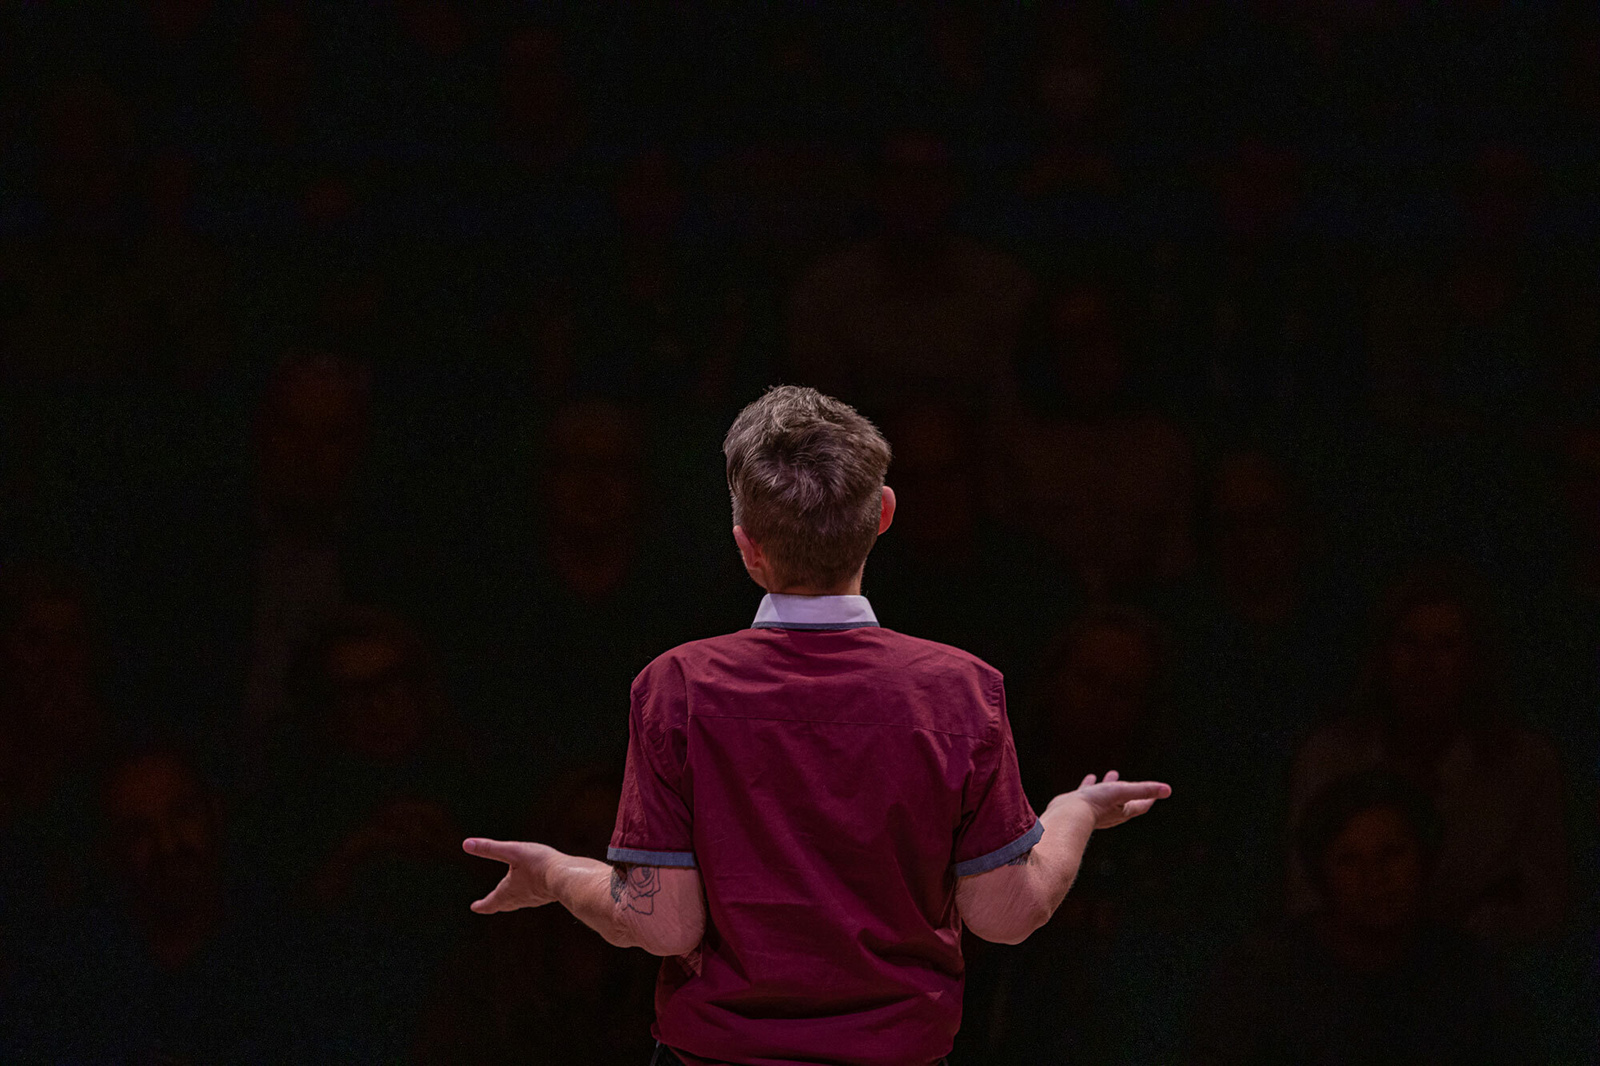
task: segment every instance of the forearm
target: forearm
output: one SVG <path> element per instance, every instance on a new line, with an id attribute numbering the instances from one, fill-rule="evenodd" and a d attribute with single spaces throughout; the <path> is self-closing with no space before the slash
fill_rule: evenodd
<path id="1" fill-rule="evenodd" d="M 705 929 L 704 901 L 697 870 L 637 865 L 611 864 L 597 860 L 561 855 L 550 866 L 547 882 L 551 893 L 562 905 L 611 944 L 621 947 L 640 947 L 654 955 L 682 955 L 698 946 Z"/>
<path id="2" fill-rule="evenodd" d="M 548 874 L 549 889 L 557 901 L 609 943 L 621 947 L 641 946 L 636 925 L 629 918 L 631 913 L 613 891 L 613 882 L 618 873 L 611 864 L 590 858 L 563 855 L 551 863 Z"/>
<path id="3" fill-rule="evenodd" d="M 1044 833 L 1037 844 L 1012 864 L 958 882 L 958 907 L 965 922 L 982 938 L 1001 943 L 1019 943 L 1050 919 L 1075 880 L 1096 816 L 1085 802 L 1063 796 L 1052 802 L 1040 818 Z"/>
<path id="4" fill-rule="evenodd" d="M 1040 841 L 1028 854 L 1029 861 L 1025 866 L 1032 875 L 1033 891 L 1044 912 L 1046 921 L 1054 913 L 1074 883 L 1082 862 L 1082 858 L 1095 825 L 1095 812 L 1086 802 L 1072 798 L 1063 798 L 1052 803 L 1040 817 L 1045 831 Z"/>

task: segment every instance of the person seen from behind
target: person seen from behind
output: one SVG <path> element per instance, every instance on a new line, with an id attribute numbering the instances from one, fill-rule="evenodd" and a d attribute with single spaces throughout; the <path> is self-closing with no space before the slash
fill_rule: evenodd
<path id="1" fill-rule="evenodd" d="M 736 543 L 747 572 L 766 592 L 750 628 L 677 646 L 656 658 L 633 682 L 624 787 L 606 861 L 570 856 L 538 843 L 467 839 L 465 851 L 508 864 L 504 879 L 471 909 L 488 914 L 559 902 L 610 942 L 664 956 L 656 988 L 655 1063 L 765 1065 L 846 1061 L 867 1066 L 937 1063 L 948 1053 L 961 1020 L 963 925 L 987 941 L 1018 944 L 1048 921 L 1073 883 L 1091 833 L 1144 813 L 1172 790 L 1164 784 L 1089 775 L 1036 816 L 1023 791 L 1000 672 L 967 652 L 883 628 L 860 589 L 866 557 L 895 514 L 895 494 L 883 483 L 892 453 L 876 427 L 850 407 L 807 387 L 772 387 L 740 413 L 724 442 Z"/>

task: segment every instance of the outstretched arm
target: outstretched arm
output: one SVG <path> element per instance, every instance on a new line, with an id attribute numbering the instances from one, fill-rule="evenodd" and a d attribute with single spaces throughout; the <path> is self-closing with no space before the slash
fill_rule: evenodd
<path id="1" fill-rule="evenodd" d="M 1091 833 L 1096 829 L 1110 828 L 1149 810 L 1157 800 L 1171 794 L 1170 786 L 1155 782 L 1122 782 L 1112 770 L 1099 785 L 1090 774 L 1077 790 L 1056 796 L 1039 819 L 1045 830 L 1037 844 L 1007 865 L 958 879 L 956 890 L 957 906 L 964 922 L 982 939 L 1008 944 L 1019 943 L 1049 920 L 1074 882 Z"/>
<path id="2" fill-rule="evenodd" d="M 693 950 L 700 942 L 705 928 L 705 905 L 699 871 L 692 868 L 613 864 L 567 855 L 543 844 L 470 838 L 462 844 L 467 853 L 507 863 L 510 868 L 495 890 L 470 906 L 474 912 L 486 914 L 558 902 L 614 946 L 641 947 L 655 955 L 680 955 Z"/>

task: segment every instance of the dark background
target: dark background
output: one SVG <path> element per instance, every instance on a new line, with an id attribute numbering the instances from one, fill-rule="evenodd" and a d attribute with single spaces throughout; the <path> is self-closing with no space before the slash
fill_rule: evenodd
<path id="1" fill-rule="evenodd" d="M 759 600 L 734 555 L 719 445 L 734 415 L 769 383 L 812 383 L 877 419 L 894 447 L 901 515 L 869 561 L 864 587 L 885 626 L 967 647 L 1004 671 L 1024 776 L 1037 809 L 1088 771 L 1168 779 L 1176 791 L 1150 818 L 1094 839 L 1078 886 L 1049 927 L 1017 949 L 972 942 L 959 1062 L 1593 1062 L 1597 713 L 1600 695 L 1600 283 L 1596 268 L 1600 26 L 1588 4 L 560 5 L 434 1 L 319 3 L 0 4 L 0 970 L 6 1062 L 645 1062 L 653 960 L 607 947 L 558 908 L 483 919 L 466 909 L 498 876 L 458 850 L 463 835 L 529 838 L 602 855 L 617 797 L 629 679 L 673 643 L 746 626 Z M 1321 786 L 1375 768 L 1384 781 L 1329 801 Z"/>

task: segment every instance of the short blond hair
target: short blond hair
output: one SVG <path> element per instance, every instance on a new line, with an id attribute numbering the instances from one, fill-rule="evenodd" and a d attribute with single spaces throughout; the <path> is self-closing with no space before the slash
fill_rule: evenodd
<path id="1" fill-rule="evenodd" d="M 783 584 L 825 589 L 845 583 L 861 568 L 877 537 L 884 480 L 892 453 L 888 443 L 873 423 L 846 404 L 805 386 L 775 386 L 742 410 L 725 437 L 724 450 L 734 521 L 768 554 Z"/>

